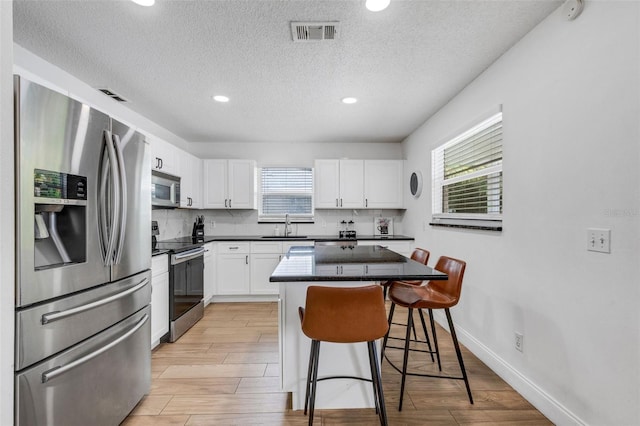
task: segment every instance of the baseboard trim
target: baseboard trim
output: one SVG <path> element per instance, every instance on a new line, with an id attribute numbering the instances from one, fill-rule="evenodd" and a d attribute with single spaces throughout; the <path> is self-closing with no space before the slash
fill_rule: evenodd
<path id="1" fill-rule="evenodd" d="M 213 296 L 207 301 L 205 306 L 211 303 L 222 302 L 276 302 L 278 299 L 278 295 L 276 294 L 274 295 L 249 295 L 227 296 Z"/>
<path id="2" fill-rule="evenodd" d="M 551 421 L 558 425 L 585 425 L 586 423 L 566 407 L 556 400 L 519 371 L 478 340 L 463 328 L 456 323 L 456 333 L 459 341 L 463 345 L 522 396 Z M 436 311 L 433 316 L 437 323 L 448 331 L 448 326 L 444 313 Z"/>

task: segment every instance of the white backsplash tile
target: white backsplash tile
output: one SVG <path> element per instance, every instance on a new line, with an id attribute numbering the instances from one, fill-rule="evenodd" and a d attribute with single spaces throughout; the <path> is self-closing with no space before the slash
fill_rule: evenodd
<path id="1" fill-rule="evenodd" d="M 152 219 L 158 221 L 159 233 L 158 240 L 163 240 L 191 235 L 193 224 L 197 216 L 203 215 L 205 219 L 205 235 L 231 236 L 240 235 L 273 235 L 276 225 L 272 223 L 258 223 L 258 210 L 197 210 L 175 209 L 158 209 L 152 211 Z M 374 235 L 374 218 L 382 216 L 394 218 L 394 234 L 402 234 L 402 219 L 404 215 L 404 210 L 315 210 L 315 224 L 293 224 L 293 235 L 318 235 L 337 236 L 342 227 L 340 222 L 352 220 L 354 224 L 352 229 L 356 230 L 358 235 Z M 281 233 L 283 232 L 283 223 L 277 224 Z"/>

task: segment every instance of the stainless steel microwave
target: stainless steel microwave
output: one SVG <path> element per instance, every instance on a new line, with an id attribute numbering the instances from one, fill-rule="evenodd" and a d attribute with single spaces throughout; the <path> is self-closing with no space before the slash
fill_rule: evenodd
<path id="1" fill-rule="evenodd" d="M 152 177 L 151 194 L 152 206 L 158 208 L 175 208 L 180 207 L 180 178 L 175 176 L 156 171 L 152 171 Z"/>

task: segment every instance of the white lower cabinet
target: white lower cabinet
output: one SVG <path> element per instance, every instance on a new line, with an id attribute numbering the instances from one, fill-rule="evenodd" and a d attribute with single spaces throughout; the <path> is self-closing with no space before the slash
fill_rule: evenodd
<path id="1" fill-rule="evenodd" d="M 215 255 L 216 243 L 208 243 L 204 245 L 205 250 L 204 259 L 204 278 L 203 282 L 204 292 L 204 298 L 205 306 L 209 304 L 215 293 L 216 271 L 216 257 Z"/>
<path id="2" fill-rule="evenodd" d="M 250 259 L 251 271 L 251 277 L 250 292 L 252 295 L 265 294 L 278 294 L 279 290 L 279 283 L 270 283 L 269 279 L 282 257 L 282 242 L 278 241 L 268 241 L 263 242 L 251 242 L 251 255 Z"/>
<path id="3" fill-rule="evenodd" d="M 159 255 L 152 258 L 152 274 L 151 315 L 151 344 L 152 348 L 158 345 L 160 338 L 166 334 L 169 330 L 169 290 L 168 255 Z"/>
<path id="4" fill-rule="evenodd" d="M 250 243 L 241 242 L 225 243 L 218 243 L 217 252 L 215 292 L 216 295 L 246 295 L 250 293 L 250 266 L 249 262 L 250 252 Z"/>

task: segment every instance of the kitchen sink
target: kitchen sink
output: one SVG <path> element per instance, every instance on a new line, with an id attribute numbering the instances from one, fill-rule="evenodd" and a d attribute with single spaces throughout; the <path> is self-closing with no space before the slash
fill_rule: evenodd
<path id="1" fill-rule="evenodd" d="M 291 236 L 263 236 L 260 238 L 267 239 L 306 239 L 307 237 L 308 236 L 304 236 L 296 235 L 298 236 L 293 236 L 289 235 Z"/>

